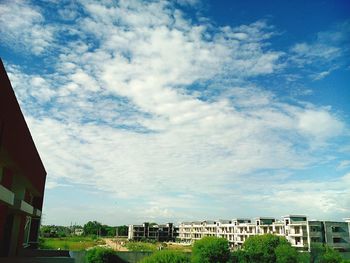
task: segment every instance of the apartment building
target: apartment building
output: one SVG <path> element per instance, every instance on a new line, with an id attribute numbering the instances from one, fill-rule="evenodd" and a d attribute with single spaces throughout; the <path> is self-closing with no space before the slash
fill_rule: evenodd
<path id="1" fill-rule="evenodd" d="M 167 241 L 174 241 L 177 236 L 178 227 L 175 227 L 173 223 L 161 224 L 151 224 L 147 222 L 146 222 L 141 225 L 129 225 L 128 234 L 128 239 L 131 240 L 138 241 L 146 239 L 151 240 L 162 241 L 160 242 Z"/>
<path id="2" fill-rule="evenodd" d="M 280 221 L 272 217 L 258 217 L 253 220 L 246 218 L 238 218 L 230 220 L 184 222 L 179 225 L 179 239 L 184 242 L 193 242 L 205 236 L 215 236 L 227 239 L 232 248 L 239 248 L 250 236 L 268 234 L 272 234 L 285 237 L 291 244 L 295 248 L 300 251 L 309 251 L 314 244 L 325 244 L 339 251 L 350 251 L 350 219 L 346 219 L 346 222 L 319 221 L 313 220 L 309 220 L 305 215 L 284 215 Z"/>

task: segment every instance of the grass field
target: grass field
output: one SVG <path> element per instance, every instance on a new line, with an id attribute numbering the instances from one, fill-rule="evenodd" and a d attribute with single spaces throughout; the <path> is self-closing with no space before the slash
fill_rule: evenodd
<path id="1" fill-rule="evenodd" d="M 94 239 L 90 237 L 65 237 L 63 238 L 42 238 L 40 244 L 40 249 L 58 249 L 75 251 L 84 250 L 95 246 L 104 244 L 104 241 L 99 239 Z"/>
<path id="2" fill-rule="evenodd" d="M 142 242 L 127 242 L 125 245 L 126 248 L 130 251 L 157 251 L 159 248 L 160 247 L 165 250 L 175 250 L 185 252 L 191 252 L 191 246 L 185 246 L 178 244 L 169 244 L 157 242 L 158 243 Z"/>

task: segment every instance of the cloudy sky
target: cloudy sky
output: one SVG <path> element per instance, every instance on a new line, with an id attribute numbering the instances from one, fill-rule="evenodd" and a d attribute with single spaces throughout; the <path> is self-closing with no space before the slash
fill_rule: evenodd
<path id="1" fill-rule="evenodd" d="M 43 223 L 68 225 L 72 223 L 85 224 L 89 219 L 112 225 L 154 221 L 159 222 L 213 219 L 228 219 L 236 217 L 279 216 L 295 213 L 307 215 L 311 218 L 340 220 L 350 216 L 350 36 L 349 3 L 345 0 L 303 1 L 261 1 L 245 0 L 229 1 L 191 0 L 157 1 L 112 0 L 98 1 L 83 0 L 71 1 L 8 1 L 0 0 L 1 56 L 47 172 Z"/>

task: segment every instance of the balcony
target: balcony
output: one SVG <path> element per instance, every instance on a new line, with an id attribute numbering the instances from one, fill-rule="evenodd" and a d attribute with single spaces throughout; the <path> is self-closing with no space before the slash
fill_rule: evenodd
<path id="1" fill-rule="evenodd" d="M 15 209 L 26 214 L 32 215 L 34 211 L 34 210 L 33 206 L 32 206 L 23 200 L 17 199 L 15 199 L 14 206 Z"/>
<path id="2" fill-rule="evenodd" d="M 8 205 L 14 205 L 14 193 L 9 190 L 8 189 L 1 185 L 0 186 L 0 202 L 2 202 Z"/>

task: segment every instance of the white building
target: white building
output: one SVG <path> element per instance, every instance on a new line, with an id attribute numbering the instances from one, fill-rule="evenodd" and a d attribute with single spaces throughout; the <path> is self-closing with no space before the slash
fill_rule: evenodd
<path id="1" fill-rule="evenodd" d="M 272 234 L 285 237 L 291 244 L 294 247 L 301 251 L 309 251 L 311 246 L 316 243 L 321 243 L 326 244 L 340 251 L 350 251 L 350 239 L 349 235 L 350 229 L 350 219 L 346 219 L 345 222 L 319 221 L 309 221 L 305 215 L 288 215 L 283 217 L 279 221 L 271 217 L 258 217 L 253 220 L 245 218 L 238 218 L 230 220 L 224 220 L 210 221 L 212 220 L 189 222 L 184 222 L 179 225 L 179 238 L 182 242 L 186 242 L 190 243 L 200 239 L 206 236 L 212 236 L 221 237 L 227 239 L 232 248 L 239 248 L 250 236 L 268 234 Z"/>

